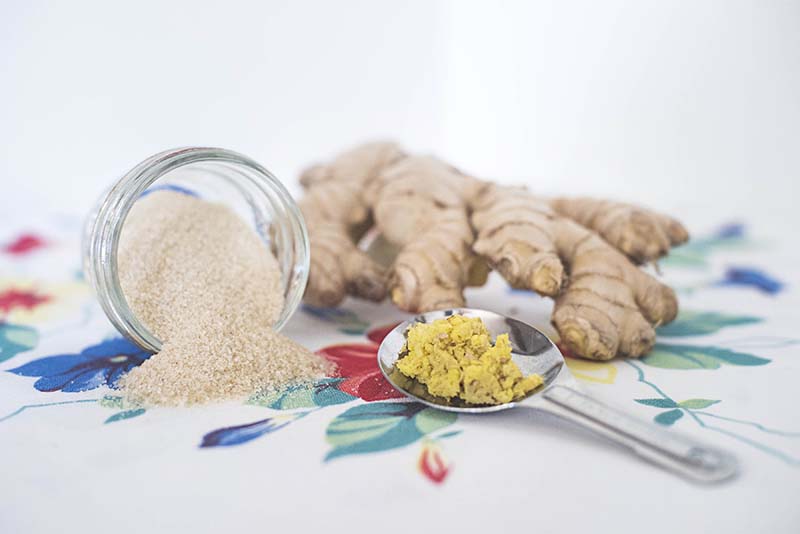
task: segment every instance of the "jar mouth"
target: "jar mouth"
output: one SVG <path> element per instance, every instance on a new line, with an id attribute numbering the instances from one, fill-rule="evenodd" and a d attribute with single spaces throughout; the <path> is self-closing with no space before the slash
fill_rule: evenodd
<path id="1" fill-rule="evenodd" d="M 213 166 L 216 170 L 208 174 L 228 186 L 232 186 L 246 199 L 253 211 L 257 233 L 266 241 L 272 235 L 271 246 L 280 266 L 284 293 L 284 306 L 273 327 L 276 331 L 283 327 L 299 305 L 308 280 L 309 264 L 309 242 L 305 223 L 297 205 L 284 185 L 268 170 L 250 158 L 227 149 L 202 147 L 188 147 L 161 152 L 145 160 L 126 173 L 102 198 L 85 224 L 83 245 L 84 271 L 95 291 L 103 311 L 118 331 L 140 347 L 151 352 L 159 352 L 163 343 L 134 314 L 126 299 L 119 280 L 117 254 L 121 232 L 130 209 L 146 190 L 158 180 L 176 170 L 199 164 Z"/>

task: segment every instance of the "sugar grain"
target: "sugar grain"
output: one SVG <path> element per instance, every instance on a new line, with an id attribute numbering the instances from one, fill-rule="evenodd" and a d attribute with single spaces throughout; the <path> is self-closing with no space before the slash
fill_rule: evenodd
<path id="1" fill-rule="evenodd" d="M 278 388 L 291 383 L 310 381 L 331 371 L 329 363 L 271 328 L 284 306 L 278 262 L 255 232 L 229 207 L 172 191 L 156 191 L 140 199 L 128 215 L 121 235 L 118 253 L 119 278 L 126 300 L 137 318 L 163 342 L 162 350 L 123 377 L 119 383 L 123 393 L 131 400 L 148 405 L 186 405 L 242 398 L 266 389 Z"/>

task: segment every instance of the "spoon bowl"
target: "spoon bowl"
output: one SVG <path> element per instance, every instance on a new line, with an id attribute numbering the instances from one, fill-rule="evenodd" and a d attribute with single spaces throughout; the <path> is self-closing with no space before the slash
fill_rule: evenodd
<path id="1" fill-rule="evenodd" d="M 378 351 L 378 364 L 382 373 L 393 386 L 407 396 L 433 407 L 447 411 L 466 413 L 484 413 L 495 412 L 513 408 L 542 392 L 546 387 L 554 383 L 561 373 L 570 374 L 564 363 L 564 359 L 560 351 L 548 337 L 535 328 L 521 321 L 489 311 L 469 308 L 458 308 L 425 313 L 398 325 L 385 337 Z M 524 375 L 539 374 L 544 380 L 544 384 L 532 392 L 524 399 L 508 403 L 495 405 L 474 405 L 455 399 L 445 399 L 428 395 L 420 388 L 416 388 L 413 392 L 404 386 L 395 365 L 406 342 L 406 331 L 415 323 L 429 323 L 439 319 L 445 319 L 453 315 L 481 318 L 493 340 L 501 333 L 508 333 L 512 351 L 512 360 L 517 364 Z"/>
<path id="2" fill-rule="evenodd" d="M 548 337 L 536 328 L 521 321 L 489 311 L 471 308 L 455 308 L 424 313 L 398 325 L 384 339 L 378 351 L 378 365 L 385 378 L 399 391 L 410 398 L 438 409 L 460 413 L 483 414 L 524 407 L 552 413 L 562 418 L 570 420 L 625 446 L 645 459 L 695 482 L 710 483 L 720 482 L 734 477 L 738 471 L 738 463 L 732 455 L 691 438 L 628 415 L 585 394 L 570 373 L 558 348 Z M 481 318 L 494 340 L 498 334 L 507 333 L 512 349 L 512 358 L 525 376 L 536 373 L 542 376 L 544 383 L 521 400 L 495 405 L 473 405 L 457 399 L 448 399 L 429 395 L 424 386 L 403 376 L 395 366 L 405 347 L 407 329 L 417 323 L 429 323 L 453 315 Z"/>

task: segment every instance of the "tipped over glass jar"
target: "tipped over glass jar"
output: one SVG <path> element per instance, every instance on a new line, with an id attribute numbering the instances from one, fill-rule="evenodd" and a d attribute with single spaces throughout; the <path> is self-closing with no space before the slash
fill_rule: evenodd
<path id="1" fill-rule="evenodd" d="M 102 309 L 119 332 L 146 351 L 159 352 L 162 343 L 134 314 L 126 299 L 120 283 L 117 258 L 118 245 L 127 214 L 138 199 L 149 192 L 164 189 L 195 195 L 205 200 L 226 205 L 251 226 L 275 257 L 280 267 L 284 304 L 273 328 L 278 331 L 296 310 L 306 286 L 309 266 L 309 244 L 305 224 L 298 207 L 285 187 L 272 173 L 250 158 L 227 149 L 198 147 L 191 147 L 165 151 L 148 158 L 126 173 L 100 200 L 86 221 L 82 246 L 84 274 L 94 289 Z"/>

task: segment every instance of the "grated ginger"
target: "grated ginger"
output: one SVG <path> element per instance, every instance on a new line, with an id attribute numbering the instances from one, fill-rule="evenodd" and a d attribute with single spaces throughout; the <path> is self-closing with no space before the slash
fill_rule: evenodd
<path id="1" fill-rule="evenodd" d="M 417 323 L 407 330 L 406 354 L 396 362 L 397 369 L 406 377 L 414 379 L 425 386 L 430 395 L 449 399 L 458 398 L 473 404 L 502 404 L 523 398 L 543 383 L 542 377 L 536 373 L 525 377 L 511 358 L 512 348 L 507 334 L 500 334 L 492 345 L 490 334 L 481 319 L 455 315 L 430 323 Z"/>

